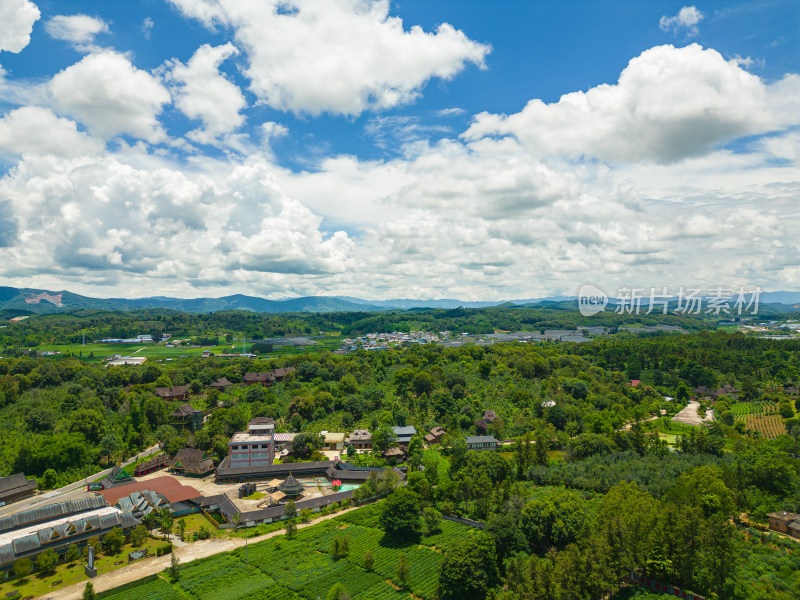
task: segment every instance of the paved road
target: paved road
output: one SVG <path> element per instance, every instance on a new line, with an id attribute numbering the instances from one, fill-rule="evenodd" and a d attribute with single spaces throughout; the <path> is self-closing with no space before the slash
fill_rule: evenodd
<path id="1" fill-rule="evenodd" d="M 105 591 L 162 571 L 168 568 L 171 563 L 171 557 L 167 555 L 143 560 L 117 570 L 97 576 L 92 581 L 95 592 Z M 195 542 L 176 549 L 175 553 L 181 563 L 187 562 L 240 548 L 246 544 L 254 544 L 284 534 L 285 530 L 280 530 L 246 540 L 241 538 L 208 540 Z M 45 596 L 40 596 L 38 600 L 81 600 L 86 584 L 86 580 L 56 591 L 48 592 Z M 346 513 L 361 507 L 354 507 L 314 519 L 306 524 L 298 524 L 298 530 Z"/>
<path id="2" fill-rule="evenodd" d="M 89 477 L 60 488 L 19 501 L 0 508 L 0 517 L 6 516 L 10 514 L 25 510 L 39 504 L 50 504 L 54 502 L 61 501 L 70 500 L 82 494 L 76 492 L 83 492 L 88 481 L 104 477 L 112 471 L 112 467 L 92 475 Z M 160 446 L 156 444 L 123 462 L 122 465 L 125 466 L 132 464 L 142 457 L 152 454 L 159 450 Z"/>

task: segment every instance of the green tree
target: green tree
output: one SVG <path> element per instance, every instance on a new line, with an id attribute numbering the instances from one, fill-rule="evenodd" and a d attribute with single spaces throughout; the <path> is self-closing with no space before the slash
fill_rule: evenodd
<path id="1" fill-rule="evenodd" d="M 58 564 L 59 558 L 58 554 L 52 549 L 47 549 L 36 557 L 36 568 L 41 573 L 49 573 L 55 570 L 55 569 Z"/>
<path id="2" fill-rule="evenodd" d="M 115 527 L 105 535 L 103 539 L 103 545 L 107 552 L 112 553 L 118 553 L 125 541 L 125 537 L 122 531 L 119 527 Z"/>
<path id="3" fill-rule="evenodd" d="M 174 522 L 174 516 L 171 511 L 167 508 L 163 508 L 158 510 L 158 516 L 159 528 L 164 535 L 166 537 L 172 533 Z"/>
<path id="4" fill-rule="evenodd" d="M 131 533 L 131 542 L 134 548 L 138 548 L 142 545 L 148 533 L 147 527 L 141 523 L 135 527 Z"/>
<path id="5" fill-rule="evenodd" d="M 394 443 L 394 435 L 391 429 L 387 426 L 383 426 L 372 432 L 372 447 L 375 452 L 382 453 L 389 449 Z"/>
<path id="6" fill-rule="evenodd" d="M 57 482 L 57 474 L 55 470 L 51 468 L 46 470 L 43 475 L 41 483 L 43 489 L 52 489 L 56 486 Z"/>
<path id="7" fill-rule="evenodd" d="M 500 513 L 494 514 L 489 521 L 486 531 L 494 540 L 495 550 L 498 558 L 498 562 L 501 566 L 507 558 L 519 552 L 525 552 L 528 548 L 527 540 L 520 527 L 518 515 L 510 512 L 507 510 Z"/>
<path id="8" fill-rule="evenodd" d="M 178 526 L 179 534 L 181 541 L 184 541 L 185 532 L 187 527 L 185 519 L 180 519 L 178 522 Z"/>
<path id="9" fill-rule="evenodd" d="M 70 544 L 65 554 L 65 558 L 66 562 L 70 563 L 74 563 L 75 561 L 79 560 L 80 556 L 80 551 L 75 543 Z"/>
<path id="10" fill-rule="evenodd" d="M 122 449 L 122 443 L 118 435 L 112 432 L 113 433 L 108 433 L 101 438 L 98 445 L 101 457 L 112 457 Z"/>
<path id="11" fill-rule="evenodd" d="M 347 590 L 342 583 L 336 582 L 329 590 L 327 596 L 326 595 L 327 600 L 350 600 L 351 597 Z"/>
<path id="12" fill-rule="evenodd" d="M 633 483 L 621 483 L 611 488 L 604 497 L 597 516 L 597 532 L 608 549 L 608 553 L 613 559 L 613 569 L 619 574 L 634 571 L 643 566 L 649 551 L 651 542 L 650 534 L 654 528 L 658 511 L 658 503 L 646 492 Z"/>
<path id="13" fill-rule="evenodd" d="M 97 597 L 92 584 L 89 580 L 86 585 L 82 596 L 82 600 L 96 600 Z"/>
<path id="14" fill-rule="evenodd" d="M 374 564 L 374 556 L 371 550 L 367 550 L 364 555 L 363 563 L 364 561 L 364 567 L 366 571 L 371 572 Z"/>
<path id="15" fill-rule="evenodd" d="M 297 511 L 295 502 L 291 500 L 285 505 L 284 512 L 284 516 L 286 517 L 285 528 L 287 533 L 286 534 L 289 539 L 292 539 L 296 530 L 296 521 Z"/>
<path id="16" fill-rule="evenodd" d="M 709 520 L 705 528 L 703 537 L 704 563 L 708 571 L 712 589 L 715 591 L 719 600 L 725 600 L 734 597 L 734 581 L 737 559 L 736 527 L 726 518 L 720 515 Z"/>
<path id="17" fill-rule="evenodd" d="M 32 561 L 28 558 L 21 558 L 14 562 L 13 568 L 16 578 L 21 579 L 27 576 L 32 570 Z"/>
<path id="18" fill-rule="evenodd" d="M 408 589 L 411 581 L 411 575 L 410 564 L 405 554 L 400 554 L 397 565 L 396 572 L 399 581 L 403 589 Z"/>
<path id="19" fill-rule="evenodd" d="M 403 539 L 410 539 L 419 534 L 421 528 L 420 511 L 420 499 L 418 495 L 406 487 L 402 487 L 395 490 L 386 500 L 379 519 L 380 525 L 388 536 Z"/>
<path id="20" fill-rule="evenodd" d="M 441 513 L 433 507 L 428 507 L 423 510 L 422 518 L 423 526 L 423 530 L 426 535 L 430 535 L 440 527 L 441 523 Z"/>
<path id="21" fill-rule="evenodd" d="M 455 544 L 448 549 L 440 565 L 438 583 L 438 595 L 440 600 L 485 600 L 487 592 L 497 584 L 499 577 L 494 542 L 488 535 L 481 533 L 476 536 L 461 541 Z"/>
<path id="22" fill-rule="evenodd" d="M 180 573 L 180 564 L 175 551 L 171 552 L 171 560 L 170 567 L 169 571 L 172 578 L 176 581 L 179 579 Z"/>

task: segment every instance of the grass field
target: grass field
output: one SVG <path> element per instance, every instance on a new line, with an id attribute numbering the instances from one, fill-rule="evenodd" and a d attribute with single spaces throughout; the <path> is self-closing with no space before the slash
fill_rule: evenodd
<path id="1" fill-rule="evenodd" d="M 196 600 L 314 600 L 327 597 L 328 590 L 336 583 L 342 583 L 353 600 L 431 600 L 435 593 L 439 565 L 447 548 L 458 541 L 475 534 L 478 530 L 444 520 L 440 530 L 421 538 L 418 543 L 401 543 L 384 538 L 383 532 L 376 528 L 380 505 L 372 505 L 298 532 L 295 539 L 289 540 L 282 536 L 249 546 L 246 555 L 244 548 L 182 565 L 178 580 L 170 584 L 164 579 L 147 578 L 118 589 L 103 593 L 103 600 L 131 600 L 136 597 L 151 600 L 172 600 L 176 598 Z M 411 564 L 411 576 L 408 590 L 403 591 L 396 573 L 398 560 L 403 553 Z M 349 537 L 349 554 L 336 559 L 331 555 L 332 540 Z M 364 557 L 368 550 L 375 559 L 371 569 L 365 568 Z"/>
<path id="2" fill-rule="evenodd" d="M 59 345 L 45 344 L 35 348 L 40 352 L 48 351 L 61 352 L 61 357 L 73 355 L 87 361 L 94 362 L 99 362 L 107 357 L 117 354 L 124 356 L 141 356 L 150 359 L 162 360 L 167 358 L 178 359 L 182 357 L 193 358 L 201 357 L 204 351 L 209 350 L 216 355 L 228 353 L 240 354 L 243 350 L 241 341 L 213 347 L 191 348 L 183 347 L 167 348 L 163 343 L 153 344 L 87 343 L 84 347 L 81 343 Z M 275 345 L 273 351 L 267 356 L 274 357 L 302 354 L 313 352 L 331 351 L 337 349 L 340 345 L 341 335 L 322 337 L 318 343 L 312 346 L 283 346 Z M 244 352 L 249 352 L 253 344 L 247 343 L 244 347 Z"/>

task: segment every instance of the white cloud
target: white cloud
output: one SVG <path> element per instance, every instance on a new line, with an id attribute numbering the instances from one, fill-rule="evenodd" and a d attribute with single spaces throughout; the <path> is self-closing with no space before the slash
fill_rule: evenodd
<path id="1" fill-rule="evenodd" d="M 30 36 L 35 22 L 39 19 L 41 14 L 37 6 L 28 0 L 4 0 L 0 5 L 0 51 L 6 51 L 19 54 L 30 42 Z"/>
<path id="2" fill-rule="evenodd" d="M 392 115 L 390 116 L 375 116 L 366 122 L 364 128 L 365 133 L 372 138 L 377 146 L 383 148 L 389 147 L 402 149 L 407 146 L 426 139 L 432 134 L 450 132 L 451 128 L 439 125 L 425 125 L 419 117 L 411 116 Z"/>
<path id="3" fill-rule="evenodd" d="M 246 102 L 238 86 L 227 79 L 219 70 L 221 63 L 239 51 L 230 43 L 215 47 L 205 44 L 196 51 L 186 65 L 174 59 L 168 66 L 167 79 L 177 84 L 175 92 L 176 98 L 175 104 L 185 115 L 192 119 L 199 119 L 203 126 L 187 134 L 188 138 L 199 143 L 210 144 L 222 136 L 233 131 L 242 125 L 244 118 L 240 111 L 245 108 Z"/>
<path id="4" fill-rule="evenodd" d="M 320 230 L 320 218 L 282 192 L 272 177 L 269 166 L 256 159 L 237 166 L 219 165 L 213 179 L 203 173 L 183 172 L 160 162 L 135 167 L 112 156 L 71 159 L 25 156 L 13 171 L 0 180 L 0 195 L 12 204 L 0 206 L 0 235 L 8 229 L 6 249 L 0 249 L 3 262 L 14 258 L 14 271 L 31 275 L 42 273 L 74 278 L 85 272 L 96 276 L 130 278 L 131 282 L 149 281 L 156 286 L 181 284 L 186 290 L 189 283 L 238 277 L 248 281 L 281 281 L 293 276 L 328 276 L 348 270 L 353 243 L 344 232 L 324 233 Z"/>
<path id="5" fill-rule="evenodd" d="M 692 37 L 697 35 L 699 31 L 697 26 L 704 18 L 703 13 L 693 6 L 683 6 L 676 15 L 670 17 L 665 15 L 660 18 L 659 25 L 660 29 L 665 32 L 672 31 L 677 34 L 680 30 L 685 30 L 687 37 Z"/>
<path id="6" fill-rule="evenodd" d="M 146 17 L 142 22 L 140 29 L 145 39 L 149 40 L 154 26 L 154 21 L 150 17 Z"/>
<path id="7" fill-rule="evenodd" d="M 68 42 L 79 51 L 90 51 L 95 49 L 93 45 L 95 37 L 99 34 L 109 32 L 108 24 L 102 19 L 82 14 L 75 15 L 57 15 L 49 19 L 45 25 L 45 29 L 51 38 Z"/>
<path id="8" fill-rule="evenodd" d="M 8 155 L 40 154 L 64 157 L 72 157 L 100 152 L 102 145 L 78 130 L 75 123 L 67 119 L 57 117 L 50 109 L 34 106 L 27 106 L 9 112 L 0 121 L 0 153 Z"/>
<path id="9" fill-rule="evenodd" d="M 555 154 L 596 157 L 608 161 L 648 161 L 669 162 L 706 152 L 714 146 L 733 138 L 771 131 L 800 121 L 800 78 L 792 74 L 773 84 L 766 85 L 756 76 L 746 72 L 734 61 L 727 61 L 716 51 L 694 44 L 681 48 L 668 45 L 651 48 L 632 60 L 622 72 L 616 85 L 603 84 L 584 92 L 575 92 L 562 96 L 558 102 L 547 104 L 537 99 L 531 100 L 521 112 L 507 116 L 487 113 L 478 114 L 465 136 L 468 140 L 490 135 L 513 135 L 522 140 L 531 151 L 542 155 Z"/>
<path id="10" fill-rule="evenodd" d="M 239 0 L 169 0 L 187 15 L 200 20 L 209 26 L 219 23 L 233 27 L 238 44 L 246 51 L 250 63 L 244 73 L 251 79 L 251 90 L 265 103 L 280 110 L 317 115 L 324 112 L 346 115 L 357 115 L 366 110 L 385 109 L 414 101 L 430 78 L 451 79 L 471 63 L 481 66 L 490 47 L 470 40 L 465 34 L 446 23 L 439 25 L 434 33 L 426 33 L 417 25 L 406 31 L 400 18 L 389 16 L 389 0 L 366 2 L 362 0 L 266 0 L 262 2 L 243 2 Z"/>
<path id="11" fill-rule="evenodd" d="M 450 107 L 437 111 L 437 116 L 442 117 L 460 116 L 465 114 L 467 112 L 463 108 L 457 107 Z"/>
<path id="12" fill-rule="evenodd" d="M 162 106 L 170 101 L 170 95 L 157 79 L 145 71 L 138 69 L 123 55 L 113 51 L 104 51 L 86 55 L 81 61 L 66 68 L 53 77 L 50 87 L 54 107 L 59 111 L 75 118 L 84 124 L 96 136 L 105 139 L 124 133 L 155 143 L 164 140 L 166 136 L 157 118 Z"/>

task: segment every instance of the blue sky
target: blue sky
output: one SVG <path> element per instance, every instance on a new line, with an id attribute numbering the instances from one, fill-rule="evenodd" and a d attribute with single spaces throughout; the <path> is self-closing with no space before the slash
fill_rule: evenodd
<path id="1" fill-rule="evenodd" d="M 396 297 L 498 299 L 572 293 L 587 280 L 613 290 L 623 286 L 760 286 L 766 289 L 798 289 L 800 252 L 796 243 L 800 106 L 800 8 L 793 2 L 528 1 L 216 0 L 145 0 L 134 2 L 7 0 L 0 9 L 0 283 L 112 296 L 253 294 L 275 297 L 315 294 L 341 294 L 379 299 Z"/>

